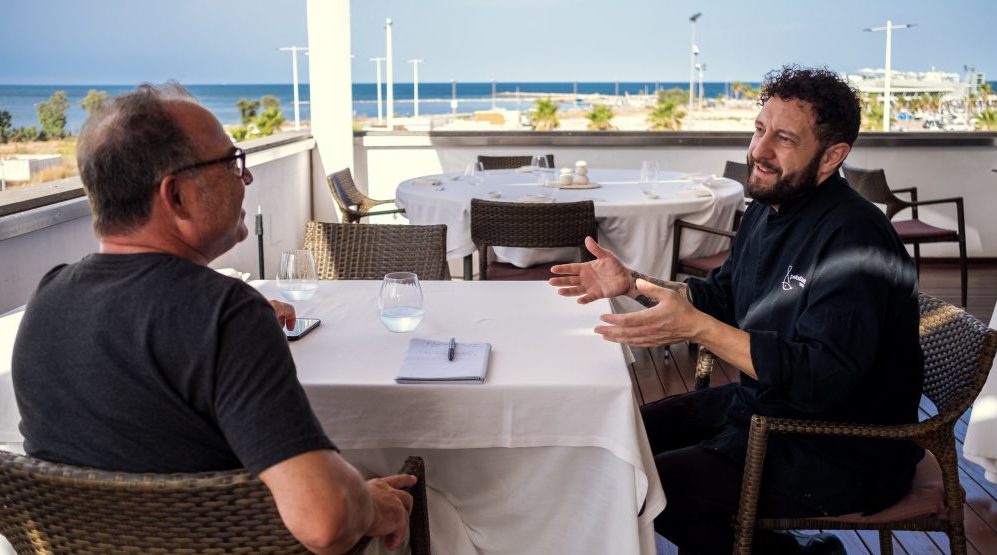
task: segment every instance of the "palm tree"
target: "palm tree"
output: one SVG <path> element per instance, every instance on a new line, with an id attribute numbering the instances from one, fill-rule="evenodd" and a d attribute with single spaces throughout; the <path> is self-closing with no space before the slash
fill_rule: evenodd
<path id="1" fill-rule="evenodd" d="M 997 110 L 988 109 L 977 114 L 976 118 L 977 126 L 983 130 L 993 131 L 997 130 Z"/>
<path id="2" fill-rule="evenodd" d="M 681 119 L 685 116 L 685 112 L 679 109 L 679 103 L 674 100 L 666 100 L 659 96 L 659 100 L 654 110 L 648 116 L 646 121 L 650 124 L 650 129 L 658 131 L 663 130 L 678 130 L 680 127 Z"/>
<path id="3" fill-rule="evenodd" d="M 612 124 L 611 120 L 615 115 L 611 107 L 604 105 L 595 105 L 585 116 L 590 122 L 587 127 L 591 130 L 604 131 L 611 131 L 617 129 Z"/>
<path id="4" fill-rule="evenodd" d="M 863 108 L 861 129 L 864 131 L 883 131 L 883 115 L 884 107 L 881 94 L 869 94 L 863 96 L 862 101 Z M 890 117 L 891 124 L 896 121 L 892 114 Z"/>
<path id="5" fill-rule="evenodd" d="M 536 99 L 534 102 L 534 110 L 530 111 L 531 123 L 533 130 L 540 131 L 549 131 L 558 128 L 560 124 L 557 115 L 558 105 L 549 98 L 543 99 Z"/>

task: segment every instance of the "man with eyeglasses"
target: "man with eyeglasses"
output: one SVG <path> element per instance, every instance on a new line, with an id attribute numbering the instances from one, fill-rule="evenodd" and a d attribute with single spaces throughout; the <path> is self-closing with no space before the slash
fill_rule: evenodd
<path id="1" fill-rule="evenodd" d="M 177 84 L 157 88 L 147 85 L 115 99 L 87 121 L 80 135 L 77 157 L 82 180 L 91 205 L 100 251 L 72 264 L 61 265 L 46 273 L 28 304 L 13 351 L 13 378 L 27 454 L 48 461 L 129 472 L 201 472 L 245 467 L 259 476 L 271 491 L 284 524 L 298 540 L 315 553 L 343 553 L 364 536 L 385 537 L 385 546 L 393 549 L 405 540 L 412 499 L 398 488 L 414 485 L 414 476 L 399 475 L 365 481 L 340 455 L 315 418 L 301 386 L 281 326 L 294 327 L 294 312 L 280 302 L 272 306 L 250 286 L 211 270 L 206 265 L 248 236 L 242 201 L 252 178 L 241 149 L 234 147 L 217 119 Z"/>

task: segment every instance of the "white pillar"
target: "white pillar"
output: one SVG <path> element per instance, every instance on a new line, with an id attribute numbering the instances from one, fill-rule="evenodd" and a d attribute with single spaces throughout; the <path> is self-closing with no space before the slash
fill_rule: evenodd
<path id="1" fill-rule="evenodd" d="M 329 173 L 348 167 L 352 168 L 354 163 L 352 78 L 351 71 L 350 0 L 307 0 L 307 25 L 310 56 L 309 77 L 311 92 L 311 131 L 316 140 L 323 170 L 316 166 L 316 172 L 323 171 Z M 319 175 L 314 178 L 312 215 L 316 219 L 324 221 L 339 221 L 339 216 L 330 198 L 324 176 Z"/>
<path id="2" fill-rule="evenodd" d="M 392 41 L 392 20 L 387 17 L 385 26 L 386 40 L 386 74 L 387 96 L 387 126 L 390 130 L 394 128 L 394 106 L 393 83 L 393 64 Z"/>

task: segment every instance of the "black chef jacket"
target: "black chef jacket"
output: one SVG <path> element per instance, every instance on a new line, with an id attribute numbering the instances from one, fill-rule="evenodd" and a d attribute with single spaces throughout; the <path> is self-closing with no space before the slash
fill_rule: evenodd
<path id="1" fill-rule="evenodd" d="M 689 280 L 692 302 L 699 309 L 750 334 L 751 358 L 759 379 L 742 374 L 737 394 L 729 409 L 726 430 L 703 445 L 740 461 L 744 456 L 750 415 L 885 424 L 916 423 L 923 376 L 923 359 L 918 336 L 919 314 L 916 273 L 912 260 L 883 212 L 851 189 L 844 179 L 834 174 L 814 190 L 775 209 L 755 201 L 746 212 L 726 263 L 702 280 Z M 908 490 L 915 466 L 924 452 L 912 442 L 774 434 L 770 438 L 762 484 L 799 497 L 821 513 L 835 514 L 860 510 L 872 512 L 888 506 Z"/>

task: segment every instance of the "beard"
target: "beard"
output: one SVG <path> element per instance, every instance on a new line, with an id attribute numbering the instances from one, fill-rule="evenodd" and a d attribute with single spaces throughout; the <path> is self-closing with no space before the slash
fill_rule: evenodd
<path id="1" fill-rule="evenodd" d="M 767 169 L 776 169 L 778 173 L 778 179 L 772 186 L 767 187 L 753 178 L 753 172 L 756 162 L 749 153 L 747 157 L 748 173 L 748 179 L 745 187 L 747 196 L 757 201 L 770 205 L 779 206 L 785 202 L 804 195 L 818 187 L 817 179 L 823 150 L 819 150 L 809 162 L 806 167 L 799 171 L 786 174 L 782 173 L 781 168 L 770 166 L 766 163 L 761 164 Z"/>

